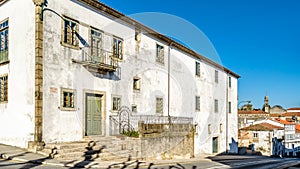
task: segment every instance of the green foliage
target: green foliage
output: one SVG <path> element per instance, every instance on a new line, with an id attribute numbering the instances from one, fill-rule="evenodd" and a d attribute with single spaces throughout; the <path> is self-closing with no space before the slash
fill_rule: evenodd
<path id="1" fill-rule="evenodd" d="M 138 138 L 139 136 L 139 135 L 138 131 L 123 131 L 122 134 L 123 135 L 130 137 L 133 137 Z"/>

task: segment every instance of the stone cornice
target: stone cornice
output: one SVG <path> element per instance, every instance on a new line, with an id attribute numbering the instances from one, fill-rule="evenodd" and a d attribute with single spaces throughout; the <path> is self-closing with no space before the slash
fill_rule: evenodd
<path id="1" fill-rule="evenodd" d="M 90 7 L 109 16 L 124 22 L 156 38 L 164 42 L 168 45 L 169 45 L 173 48 L 176 48 L 181 51 L 188 54 L 215 67 L 225 71 L 227 73 L 237 78 L 241 77 L 237 74 L 217 63 L 201 55 L 196 52 L 177 42 L 161 34 L 131 18 L 112 8 L 96 0 L 77 0 L 77 1 Z"/>
<path id="2" fill-rule="evenodd" d="M 0 0 L 0 6 L 6 2 L 10 0 Z"/>

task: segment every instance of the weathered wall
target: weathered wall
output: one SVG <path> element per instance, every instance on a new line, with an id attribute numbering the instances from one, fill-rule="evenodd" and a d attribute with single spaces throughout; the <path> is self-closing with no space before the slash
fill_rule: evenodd
<path id="1" fill-rule="evenodd" d="M 33 140 L 34 126 L 34 62 L 35 24 L 34 26 L 35 18 L 35 10 L 33 2 L 30 0 L 10 0 L 0 6 L 0 22 L 8 18 L 9 22 L 9 63 L 0 66 L 0 76 L 8 73 L 8 102 L 0 104 L 0 142 L 6 144 L 27 148 L 27 141 Z"/>

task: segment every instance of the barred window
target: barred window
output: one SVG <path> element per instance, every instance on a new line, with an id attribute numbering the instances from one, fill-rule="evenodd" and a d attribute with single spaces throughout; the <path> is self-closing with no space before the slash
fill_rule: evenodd
<path id="1" fill-rule="evenodd" d="M 158 44 L 156 46 L 156 62 L 163 64 L 164 64 L 164 47 Z"/>
<path id="2" fill-rule="evenodd" d="M 75 110 L 75 90 L 71 89 L 62 88 L 61 91 L 61 109 L 64 110 Z"/>
<path id="3" fill-rule="evenodd" d="M 216 114 L 219 110 L 218 109 L 218 100 L 216 98 L 214 101 L 214 111 Z"/>
<path id="4" fill-rule="evenodd" d="M 232 85 L 231 79 L 232 81 L 231 77 L 228 77 L 228 81 L 229 85 L 228 83 L 229 87 L 230 89 Z"/>
<path id="5" fill-rule="evenodd" d="M 114 111 L 118 111 L 121 107 L 121 97 L 117 96 L 114 96 L 112 99 L 112 110 Z"/>
<path id="6" fill-rule="evenodd" d="M 231 113 L 232 111 L 232 106 L 231 102 L 228 102 L 228 113 Z"/>
<path id="7" fill-rule="evenodd" d="M 90 47 L 91 45 L 90 50 L 91 56 L 93 60 L 94 61 L 95 61 L 103 63 L 104 61 L 102 57 L 102 33 L 99 31 L 92 29 L 91 30 L 91 38 Z"/>
<path id="8" fill-rule="evenodd" d="M 76 47 L 80 46 L 79 45 L 79 40 L 76 34 L 78 33 L 78 23 L 69 19 L 64 19 L 63 25 L 64 23 L 63 30 L 63 43 L 69 45 Z"/>
<path id="9" fill-rule="evenodd" d="M 195 99 L 195 109 L 196 111 L 200 111 L 200 96 L 196 96 Z"/>
<path id="10" fill-rule="evenodd" d="M 5 76 L 0 77 L 0 102 L 7 102 L 8 100 L 8 77 L 7 75 Z"/>
<path id="11" fill-rule="evenodd" d="M 9 40 L 8 29 L 8 20 L 5 21 L 1 23 L 0 24 L 0 62 L 4 62 L 8 61 L 8 51 L 9 43 L 8 45 Z"/>
<path id="12" fill-rule="evenodd" d="M 195 74 L 198 76 L 200 76 L 200 63 L 199 62 L 195 62 Z"/>
<path id="13" fill-rule="evenodd" d="M 135 77 L 133 80 L 133 89 L 136 90 L 140 90 L 140 78 Z"/>
<path id="14" fill-rule="evenodd" d="M 219 79 L 218 75 L 218 71 L 216 69 L 215 72 L 215 83 L 218 83 Z"/>
<path id="15" fill-rule="evenodd" d="M 123 59 L 123 41 L 120 39 L 114 37 L 113 40 L 113 54 L 114 58 L 121 59 Z"/>
<path id="16" fill-rule="evenodd" d="M 159 97 L 157 97 L 156 100 L 156 113 L 163 114 L 163 98 Z"/>

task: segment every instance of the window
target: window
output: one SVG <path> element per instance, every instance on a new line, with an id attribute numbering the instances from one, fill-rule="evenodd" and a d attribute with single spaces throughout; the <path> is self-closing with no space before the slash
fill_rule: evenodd
<path id="1" fill-rule="evenodd" d="M 198 76 L 200 76 L 200 63 L 199 62 L 195 62 L 195 74 Z"/>
<path id="2" fill-rule="evenodd" d="M 64 24 L 63 27 L 63 44 L 69 45 L 74 47 L 78 47 L 79 45 L 79 39 L 77 38 L 78 28 L 78 23 L 69 19 L 64 19 L 63 24 Z"/>
<path id="3" fill-rule="evenodd" d="M 229 84 L 228 83 L 229 87 L 230 89 L 232 85 L 231 82 L 231 77 L 228 78 L 228 82 Z"/>
<path id="4" fill-rule="evenodd" d="M 75 110 L 75 90 L 63 88 L 61 90 L 61 109 L 64 110 Z"/>
<path id="5" fill-rule="evenodd" d="M 132 111 L 133 113 L 137 113 L 137 105 L 132 105 Z"/>
<path id="6" fill-rule="evenodd" d="M 219 71 L 215 70 L 215 83 L 218 83 L 219 79 L 218 78 L 218 72 Z"/>
<path id="7" fill-rule="evenodd" d="M 6 74 L 5 76 L 1 76 L 0 79 L 0 103 L 3 102 L 7 102 L 8 100 L 8 77 Z"/>
<path id="8" fill-rule="evenodd" d="M 117 111 L 120 110 L 121 106 L 121 97 L 117 96 L 114 96 L 112 99 L 112 109 L 113 111 Z"/>
<path id="9" fill-rule="evenodd" d="M 0 62 L 4 62 L 8 61 L 8 48 L 9 46 L 8 41 L 9 43 L 8 34 L 8 20 L 5 21 L 1 23 L 0 24 Z"/>
<path id="10" fill-rule="evenodd" d="M 157 97 L 156 100 L 156 113 L 163 114 L 163 98 L 159 97 Z"/>
<path id="11" fill-rule="evenodd" d="M 113 54 L 114 58 L 121 59 L 123 58 L 123 53 L 122 55 L 123 49 L 123 41 L 120 39 L 114 37 L 113 40 Z"/>
<path id="12" fill-rule="evenodd" d="M 133 80 L 133 89 L 136 90 L 140 90 L 140 78 L 135 77 Z"/>
<path id="13" fill-rule="evenodd" d="M 214 101 L 214 112 L 217 113 L 218 111 L 218 100 L 216 98 Z"/>
<path id="14" fill-rule="evenodd" d="M 231 107 L 232 109 L 231 102 L 228 102 L 228 113 L 231 113 L 232 112 Z"/>
<path id="15" fill-rule="evenodd" d="M 208 134 L 211 134 L 211 124 L 208 124 Z"/>
<path id="16" fill-rule="evenodd" d="M 94 61 L 103 63 L 104 59 L 103 61 L 104 58 L 102 58 L 102 33 L 99 31 L 92 29 L 91 30 L 91 34 L 90 51 L 91 59 Z"/>
<path id="17" fill-rule="evenodd" d="M 200 96 L 196 96 L 195 99 L 195 109 L 196 111 L 200 111 Z"/>
<path id="18" fill-rule="evenodd" d="M 164 47 L 158 44 L 156 46 L 156 62 L 163 64 L 164 64 Z"/>
<path id="19" fill-rule="evenodd" d="M 258 138 L 258 133 L 254 132 L 253 134 L 253 138 Z"/>
<path id="20" fill-rule="evenodd" d="M 223 131 L 223 124 L 221 123 L 219 127 L 220 133 L 224 132 Z"/>

